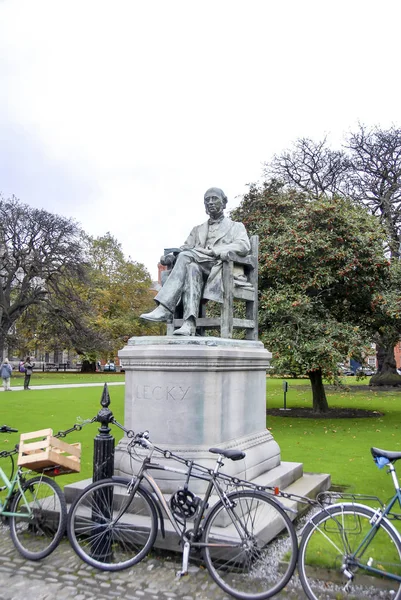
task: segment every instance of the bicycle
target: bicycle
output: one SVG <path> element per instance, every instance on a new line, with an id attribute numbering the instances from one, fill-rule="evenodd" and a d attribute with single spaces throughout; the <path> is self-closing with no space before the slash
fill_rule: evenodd
<path id="1" fill-rule="evenodd" d="M 0 477 L 4 484 L 0 488 L 1 492 L 7 491 L 4 501 L 0 499 L 0 516 L 8 522 L 13 543 L 22 556 L 30 560 L 39 560 L 49 555 L 56 548 L 65 532 L 67 519 L 67 508 L 63 493 L 59 486 L 50 478 L 43 475 L 36 476 L 28 479 L 29 471 L 24 471 L 18 466 L 16 470 L 13 456 L 18 453 L 18 444 L 13 450 L 0 452 L 0 458 L 10 458 L 12 464 L 11 473 L 8 478 L 4 471 L 0 466 Z M 19 431 L 15 429 L 4 425 L 0 429 L 0 433 L 12 433 Z"/>
<path id="2" fill-rule="evenodd" d="M 73 549 L 88 564 L 104 571 L 116 571 L 130 567 L 142 561 L 153 547 L 158 531 L 163 538 L 166 534 L 165 518 L 167 518 L 178 537 L 183 551 L 182 566 L 179 576 L 187 574 L 190 552 L 194 549 L 201 553 L 210 575 L 224 591 L 241 600 L 262 600 L 277 594 L 287 583 L 295 570 L 297 558 L 297 540 L 293 524 L 282 505 L 258 486 L 222 472 L 223 459 L 237 461 L 246 457 L 243 451 L 211 448 L 210 452 L 218 455 L 214 469 L 210 469 L 156 446 L 150 441 L 148 432 L 135 434 L 113 420 L 131 439 L 128 447 L 131 458 L 138 458 L 137 447 L 146 449 L 145 457 L 140 457 L 141 465 L 137 474 L 131 478 L 115 477 L 90 484 L 75 500 L 69 511 L 67 527 L 68 536 Z M 185 484 L 167 500 L 149 470 L 166 471 L 184 476 Z M 189 490 L 190 479 L 204 480 L 208 484 L 202 499 Z M 152 459 L 155 453 L 184 465 L 185 469 L 163 465 Z M 209 509 L 212 493 L 217 496 L 217 502 Z"/>
<path id="3" fill-rule="evenodd" d="M 307 523 L 302 534 L 299 550 L 298 571 L 303 589 L 310 600 L 320 600 L 333 597 L 337 599 L 358 598 L 365 594 L 369 597 L 396 600 L 401 599 L 401 542 L 400 527 L 401 515 L 392 511 L 397 502 L 401 509 L 401 493 L 394 463 L 401 458 L 401 452 L 391 452 L 371 447 L 373 459 L 379 468 L 388 467 L 387 473 L 391 474 L 395 493 L 386 506 L 376 497 L 353 494 L 335 493 L 333 497 L 341 502 L 322 507 Z M 373 508 L 362 503 L 368 501 L 380 506 Z"/>

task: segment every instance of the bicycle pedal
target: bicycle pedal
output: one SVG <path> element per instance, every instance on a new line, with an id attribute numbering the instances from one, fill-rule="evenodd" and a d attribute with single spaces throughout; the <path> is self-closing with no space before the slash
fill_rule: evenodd
<path id="1" fill-rule="evenodd" d="M 354 576 L 354 574 L 346 568 L 344 568 L 343 567 L 342 572 L 349 580 L 346 585 L 345 587 L 347 587 L 352 580 L 353 580 Z"/>

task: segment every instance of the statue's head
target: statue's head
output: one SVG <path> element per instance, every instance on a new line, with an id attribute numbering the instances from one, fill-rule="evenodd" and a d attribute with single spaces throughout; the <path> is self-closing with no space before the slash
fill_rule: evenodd
<path id="1" fill-rule="evenodd" d="M 226 206 L 228 200 L 222 189 L 215 187 L 213 187 L 208 189 L 205 193 L 204 197 L 205 203 L 207 198 L 217 197 L 220 198 L 223 204 L 223 210 Z"/>
<path id="2" fill-rule="evenodd" d="M 220 188 L 213 187 L 207 190 L 204 196 L 204 201 L 206 213 L 213 219 L 219 219 L 223 217 L 225 208 L 227 203 L 227 198 L 224 193 Z"/>

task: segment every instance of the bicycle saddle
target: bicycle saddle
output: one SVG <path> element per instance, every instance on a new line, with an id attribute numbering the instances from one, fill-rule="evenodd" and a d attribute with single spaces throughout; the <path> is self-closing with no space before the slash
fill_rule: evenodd
<path id="1" fill-rule="evenodd" d="M 394 462 L 399 459 L 401 459 L 401 452 L 395 452 L 383 450 L 378 448 L 372 447 L 371 449 L 371 453 L 374 459 L 382 457 L 387 459 L 392 462 Z"/>
<path id="2" fill-rule="evenodd" d="M 222 455 L 225 457 L 235 461 L 243 459 L 246 455 L 244 451 L 238 450 L 227 450 L 213 447 L 209 449 L 209 452 Z M 401 457 L 401 452 L 400 455 Z"/>

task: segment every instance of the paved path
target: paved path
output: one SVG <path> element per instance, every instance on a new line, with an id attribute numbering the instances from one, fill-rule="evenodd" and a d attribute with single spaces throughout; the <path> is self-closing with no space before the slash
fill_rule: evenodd
<path id="1" fill-rule="evenodd" d="M 65 538 L 60 545 L 49 557 L 37 562 L 25 560 L 14 548 L 6 525 L 0 523 L 0 600 L 161 600 L 232 600 L 213 581 L 204 567 L 200 564 L 192 563 L 189 569 L 190 574 L 177 580 L 175 573 L 180 569 L 179 554 L 165 554 L 161 556 L 157 550 L 149 557 L 131 569 L 114 573 L 101 572 L 89 567 L 74 552 Z M 304 594 L 297 589 L 274 596 L 279 599 L 304 600 Z"/>
<path id="2" fill-rule="evenodd" d="M 32 390 L 40 390 L 62 388 L 69 388 L 92 387 L 103 387 L 105 383 L 107 383 L 107 387 L 125 385 L 125 382 L 96 382 L 97 383 L 88 383 L 66 384 L 44 385 L 32 385 Z M 11 391 L 23 391 L 23 385 L 19 386 L 11 386 Z M 0 392 L 4 392 L 3 387 L 0 387 Z"/>

